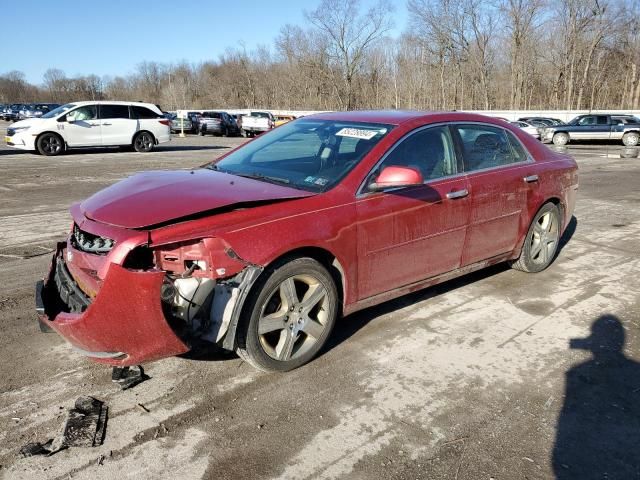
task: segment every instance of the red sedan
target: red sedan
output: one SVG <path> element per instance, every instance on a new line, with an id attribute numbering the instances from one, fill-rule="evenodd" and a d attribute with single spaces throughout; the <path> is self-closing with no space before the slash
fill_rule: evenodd
<path id="1" fill-rule="evenodd" d="M 42 326 L 52 328 L 90 358 L 107 364 L 125 366 L 185 353 L 195 341 L 210 341 L 235 352 L 258 368 L 269 371 L 293 369 L 313 359 L 326 341 L 338 317 L 502 261 L 526 272 L 540 272 L 553 261 L 562 234 L 573 214 L 578 184 L 577 165 L 571 157 L 554 152 L 519 129 L 499 120 L 468 113 L 377 112 L 324 113 L 292 121 L 242 146 L 209 165 L 193 171 L 157 171 L 137 174 L 101 191 L 70 209 L 75 223 L 67 241 L 59 244 L 46 280 L 37 284 L 37 308 Z"/>

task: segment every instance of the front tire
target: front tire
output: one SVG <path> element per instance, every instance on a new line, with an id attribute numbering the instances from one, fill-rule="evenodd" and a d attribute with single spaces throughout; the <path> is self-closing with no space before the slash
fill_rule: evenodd
<path id="1" fill-rule="evenodd" d="M 133 147 L 136 152 L 142 153 L 146 153 L 151 151 L 155 145 L 155 141 L 151 133 L 143 131 L 138 133 L 134 138 L 133 143 Z"/>
<path id="2" fill-rule="evenodd" d="M 58 155 L 64 151 L 64 142 L 62 138 L 58 135 L 54 133 L 46 133 L 37 138 L 36 147 L 38 152 L 43 155 L 48 156 L 54 156 Z"/>
<path id="3" fill-rule="evenodd" d="M 637 146 L 640 142 L 640 134 L 637 132 L 628 132 L 623 135 L 622 139 L 622 143 L 626 146 L 633 147 Z"/>
<path id="4" fill-rule="evenodd" d="M 557 252 L 561 233 L 560 215 L 558 207 L 552 203 L 545 203 L 535 216 L 528 230 L 519 258 L 511 264 L 512 268 L 526 272 L 534 273 L 539 272 L 547 268 L 553 261 Z"/>
<path id="5" fill-rule="evenodd" d="M 562 133 L 555 133 L 552 140 L 555 146 L 563 146 L 569 143 L 569 136 L 567 133 L 561 132 Z"/>
<path id="6" fill-rule="evenodd" d="M 238 344 L 236 352 L 242 358 L 256 368 L 269 372 L 292 370 L 310 361 L 325 344 L 335 323 L 338 309 L 338 296 L 336 286 L 329 272 L 315 259 L 303 257 L 280 263 L 268 269 L 254 287 L 247 300 L 238 328 Z"/>

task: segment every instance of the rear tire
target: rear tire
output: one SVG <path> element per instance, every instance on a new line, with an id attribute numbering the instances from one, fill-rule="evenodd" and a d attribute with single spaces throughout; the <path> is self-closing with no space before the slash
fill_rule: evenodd
<path id="1" fill-rule="evenodd" d="M 552 140 L 554 144 L 555 145 L 559 146 L 563 146 L 569 143 L 569 136 L 567 133 L 561 132 L 554 134 L 554 135 Z"/>
<path id="2" fill-rule="evenodd" d="M 55 156 L 61 154 L 64 150 L 64 142 L 62 138 L 58 134 L 52 133 L 45 133 L 36 139 L 36 147 L 38 152 L 43 155 L 48 156 Z"/>
<path id="3" fill-rule="evenodd" d="M 153 148 L 155 144 L 155 140 L 152 134 L 146 131 L 142 131 L 137 134 L 134 138 L 133 143 L 133 147 L 135 151 L 141 153 L 145 153 L 150 152 Z"/>
<path id="4" fill-rule="evenodd" d="M 552 203 L 545 203 L 540 209 L 534 217 L 526 236 L 524 242 L 519 258 L 511 264 L 512 268 L 526 272 L 534 273 L 539 272 L 547 268 L 553 261 L 557 252 L 560 239 L 561 225 L 560 215 L 558 207 Z"/>
<path id="5" fill-rule="evenodd" d="M 330 274 L 323 265 L 311 258 L 304 257 L 278 263 L 266 270 L 256 283 L 248 297 L 238 327 L 237 354 L 257 369 L 269 372 L 292 370 L 308 362 L 317 355 L 326 342 L 335 323 L 338 309 L 338 296 L 336 286 Z"/>
<path id="6" fill-rule="evenodd" d="M 622 143 L 626 146 L 633 147 L 637 146 L 640 142 L 640 134 L 637 132 L 628 132 L 623 135 L 622 139 Z"/>

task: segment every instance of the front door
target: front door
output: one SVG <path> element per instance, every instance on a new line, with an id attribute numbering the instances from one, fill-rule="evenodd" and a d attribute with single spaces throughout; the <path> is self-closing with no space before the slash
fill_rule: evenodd
<path id="1" fill-rule="evenodd" d="M 414 131 L 395 145 L 371 173 L 357 199 L 357 235 L 359 300 L 388 291 L 458 268 L 460 265 L 469 212 L 468 186 L 466 177 L 458 172 L 458 163 L 449 128 L 445 126 L 434 126 Z M 424 185 L 379 192 L 369 192 L 365 186 L 372 183 L 383 168 L 392 165 L 411 167 L 420 171 L 425 181 Z"/>
<path id="2" fill-rule="evenodd" d="M 100 116 L 102 131 L 102 146 L 128 145 L 132 143 L 133 137 L 137 129 L 137 120 L 130 118 L 128 105 L 110 104 L 100 104 Z"/>
<path id="3" fill-rule="evenodd" d="M 60 126 L 63 128 L 65 140 L 69 146 L 73 147 L 84 146 L 99 146 L 102 144 L 101 133 L 101 126 L 98 118 L 97 105 L 83 105 L 69 112 L 61 119 Z"/>

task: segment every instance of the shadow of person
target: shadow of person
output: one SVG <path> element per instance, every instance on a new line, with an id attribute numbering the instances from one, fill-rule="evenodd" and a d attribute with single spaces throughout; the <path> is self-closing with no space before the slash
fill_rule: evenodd
<path id="1" fill-rule="evenodd" d="M 570 348 L 589 350 L 593 355 L 592 359 L 570 369 L 566 375 L 566 387 L 564 404 L 557 425 L 557 434 L 553 454 L 553 468 L 557 479 L 594 479 L 621 480 L 640 479 L 640 364 L 626 357 L 623 352 L 625 337 L 624 327 L 618 318 L 612 315 L 603 315 L 593 323 L 591 336 L 584 339 L 571 339 Z"/>

